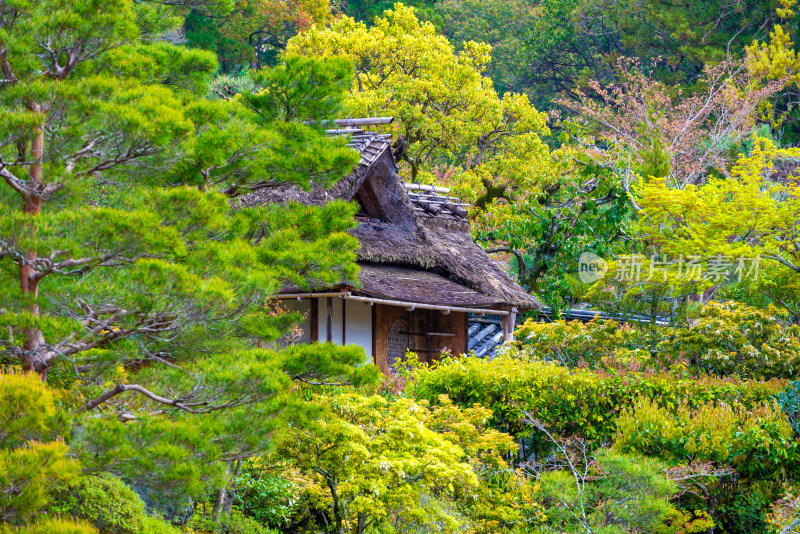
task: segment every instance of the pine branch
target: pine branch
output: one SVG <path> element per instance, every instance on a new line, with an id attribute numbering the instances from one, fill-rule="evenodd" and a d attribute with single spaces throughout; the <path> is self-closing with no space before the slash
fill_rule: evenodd
<path id="1" fill-rule="evenodd" d="M 243 404 L 245 401 L 234 401 L 217 405 L 210 405 L 208 401 L 190 402 L 180 399 L 170 399 L 157 394 L 138 384 L 119 384 L 97 397 L 87 402 L 82 406 L 73 412 L 78 413 L 91 410 L 102 404 L 107 402 L 118 395 L 125 392 L 132 391 L 142 395 L 151 400 L 161 404 L 174 407 L 186 412 L 194 414 L 200 414 L 207 413 L 237 406 Z M 201 409 L 196 409 L 199 407 L 204 407 Z"/>

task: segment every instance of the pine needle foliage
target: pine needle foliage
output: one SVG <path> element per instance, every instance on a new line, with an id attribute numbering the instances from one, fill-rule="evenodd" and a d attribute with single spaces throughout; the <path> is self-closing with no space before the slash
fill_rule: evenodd
<path id="1" fill-rule="evenodd" d="M 0 6 L 0 321 L 2 357 L 67 391 L 60 407 L 76 420 L 69 444 L 88 472 L 109 472 L 169 495 L 197 494 L 225 486 L 229 462 L 266 450 L 287 419 L 311 418 L 301 400 L 289 393 L 297 380 L 356 382 L 372 371 L 354 367 L 365 359 L 362 350 L 321 345 L 284 350 L 281 340 L 300 318 L 273 305 L 270 299 L 288 280 L 304 286 L 355 276 L 355 240 L 346 233 L 353 223 L 354 207 L 340 202 L 323 207 L 245 207 L 235 200 L 244 193 L 288 183 L 305 187 L 330 185 L 353 168 L 358 155 L 308 122 L 335 113 L 351 75 L 346 61 L 291 60 L 269 71 L 255 73 L 252 90 L 235 98 L 208 98 L 209 84 L 218 64 L 211 53 L 172 45 L 165 37 L 181 14 L 162 6 L 128 0 L 46 1 L 13 0 Z M 67 447 L 62 442 L 14 448 L 34 470 L 68 472 L 47 460 Z M 4 457 L 3 476 L 21 461 Z M 37 402 L 32 393 L 22 404 Z"/>

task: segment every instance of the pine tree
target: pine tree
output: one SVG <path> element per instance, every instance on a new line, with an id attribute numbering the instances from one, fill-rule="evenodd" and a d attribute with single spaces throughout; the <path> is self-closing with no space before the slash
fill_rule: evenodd
<path id="1" fill-rule="evenodd" d="M 151 487 L 193 493 L 224 485 L 228 463 L 266 449 L 280 417 L 307 417 L 307 410 L 288 393 L 296 380 L 357 379 L 363 352 L 320 345 L 281 349 L 280 340 L 299 318 L 272 305 L 269 298 L 288 280 L 304 286 L 316 281 L 330 282 L 355 274 L 355 240 L 346 233 L 353 222 L 353 207 L 339 202 L 325 207 L 244 207 L 234 200 L 243 193 L 286 183 L 328 185 L 351 170 L 358 155 L 316 127 L 303 123 L 331 117 L 351 79 L 347 62 L 296 60 L 260 74 L 253 92 L 233 99 L 208 99 L 208 83 L 218 66 L 211 53 L 175 46 L 162 37 L 182 19 L 167 7 L 124 0 L 74 2 L 13 0 L 0 6 L 0 177 L 0 355 L 70 392 L 62 406 L 80 419 L 69 446 L 86 460 L 84 469 L 112 472 Z M 315 86 L 313 99 L 291 88 Z"/>

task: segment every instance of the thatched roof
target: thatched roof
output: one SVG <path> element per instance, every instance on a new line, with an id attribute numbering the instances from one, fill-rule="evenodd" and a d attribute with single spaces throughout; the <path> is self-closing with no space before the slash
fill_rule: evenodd
<path id="1" fill-rule="evenodd" d="M 353 232 L 361 244 L 357 258 L 364 262 L 398 265 L 424 270 L 442 275 L 455 282 L 475 290 L 491 299 L 497 306 L 510 306 L 527 309 L 537 309 L 541 307 L 538 301 L 528 294 L 513 281 L 502 267 L 474 242 L 468 232 L 430 224 L 421 223 L 415 232 L 408 232 L 395 227 L 362 222 Z"/>
<path id="2" fill-rule="evenodd" d="M 441 193 L 442 189 L 408 190 L 399 179 L 387 136 L 380 134 L 351 129 L 347 132 L 357 134 L 349 143 L 363 155 L 359 167 L 328 190 L 317 188 L 305 192 L 294 186 L 281 186 L 257 191 L 242 197 L 241 202 L 246 205 L 296 202 L 313 205 L 322 205 L 333 199 L 355 200 L 360 203 L 359 225 L 351 231 L 361 244 L 357 258 L 362 268 L 358 293 L 403 301 L 469 307 L 516 307 L 522 309 L 540 309 L 541 305 L 536 298 L 528 294 L 509 277 L 504 268 L 495 261 L 471 238 L 465 205 L 454 198 Z M 351 285 L 344 281 L 338 287 Z"/>
<path id="3" fill-rule="evenodd" d="M 372 132 L 366 132 L 360 136 L 356 142 L 351 142 L 347 144 L 360 152 L 361 158 L 359 164 L 352 173 L 342 178 L 328 189 L 314 187 L 310 190 L 306 191 L 294 185 L 283 184 L 270 187 L 266 187 L 242 196 L 237 202 L 246 205 L 283 204 L 294 202 L 311 205 L 322 205 L 334 199 L 353 199 L 369 174 L 391 173 L 396 170 L 390 154 L 390 141 L 385 135 Z M 386 155 L 389 155 L 390 162 L 386 161 Z M 388 163 L 391 168 L 386 168 Z"/>
<path id="4" fill-rule="evenodd" d="M 386 299 L 437 305 L 464 307 L 485 307 L 494 306 L 500 303 L 489 297 L 442 276 L 427 271 L 381 264 L 360 263 L 359 287 L 346 287 L 353 292 L 360 295 Z"/>

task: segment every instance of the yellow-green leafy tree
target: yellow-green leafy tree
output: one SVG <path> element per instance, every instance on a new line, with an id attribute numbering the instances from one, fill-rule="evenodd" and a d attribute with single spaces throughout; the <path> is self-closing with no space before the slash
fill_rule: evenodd
<path id="1" fill-rule="evenodd" d="M 397 531 L 426 531 L 429 527 L 441 532 L 469 531 L 489 533 L 519 525 L 534 524 L 542 520 L 541 507 L 534 501 L 534 486 L 527 477 L 510 466 L 506 460 L 517 448 L 512 436 L 490 428 L 491 410 L 477 406 L 461 410 L 442 394 L 432 406 L 426 401 L 345 393 L 320 398 L 332 410 L 316 427 L 293 430 L 280 449 L 280 455 L 316 481 L 305 490 L 304 500 L 321 511 L 336 532 Z"/>
<path id="2" fill-rule="evenodd" d="M 534 110 L 525 95 L 511 94 L 499 97 L 484 72 L 491 59 L 489 45 L 469 41 L 458 54 L 444 36 L 438 35 L 432 23 L 419 21 L 413 8 L 397 4 L 370 27 L 349 18 L 341 18 L 325 28 L 315 28 L 291 40 L 287 50 L 314 56 L 346 56 L 354 62 L 357 73 L 348 103 L 352 115 L 389 115 L 395 117 L 394 129 L 397 136 L 394 156 L 404 164 L 406 178 L 411 181 L 429 181 L 436 177 L 455 186 L 458 192 L 485 208 L 495 198 L 511 199 L 539 189 L 541 183 L 551 179 L 553 161 L 540 137 L 548 133 L 545 115 Z"/>
<path id="3" fill-rule="evenodd" d="M 389 115 L 395 117 L 394 129 L 398 137 L 395 149 L 396 158 L 407 165 L 407 178 L 413 181 L 429 179 L 438 168 L 449 168 L 459 177 L 453 183 L 468 185 L 476 196 L 493 188 L 509 186 L 528 191 L 547 176 L 550 163 L 549 152 L 539 137 L 548 133 L 544 114 L 537 112 L 524 95 L 508 94 L 500 99 L 484 72 L 491 58 L 489 45 L 469 41 L 458 54 L 444 36 L 438 35 L 432 23 L 419 21 L 414 9 L 398 3 L 376 20 L 371 28 L 346 16 L 325 27 L 316 27 L 293 38 L 286 47 L 288 52 L 321 57 L 346 56 L 354 62 L 356 73 L 348 104 L 352 115 Z"/>
<path id="4" fill-rule="evenodd" d="M 68 447 L 58 435 L 61 421 L 55 409 L 56 395 L 34 374 L 0 373 L 0 521 L 7 526 L 0 528 L 3 534 L 7 532 L 48 532 L 68 534 L 88 534 L 96 531 L 89 526 L 61 520 L 49 521 L 40 515 L 41 510 L 49 503 L 51 491 L 60 485 L 73 481 L 79 474 L 79 464 L 68 456 Z"/>
<path id="5" fill-rule="evenodd" d="M 798 109 L 794 103 L 800 90 L 800 56 L 797 52 L 792 38 L 794 19 L 797 13 L 797 0 L 779 0 L 779 7 L 774 11 L 779 22 L 772 27 L 768 37 L 765 41 L 755 41 L 745 49 L 748 71 L 768 81 L 781 80 L 785 85 L 780 95 L 761 106 L 763 117 L 769 120 L 775 129 L 795 118 Z"/>
<path id="6" fill-rule="evenodd" d="M 800 274 L 800 184 L 792 174 L 781 177 L 777 168 L 780 163 L 800 158 L 800 148 L 779 148 L 770 139 L 756 138 L 751 152 L 741 156 L 731 169 L 729 178 L 712 178 L 701 185 L 689 184 L 680 189 L 670 187 L 664 180 L 655 178 L 645 182 L 637 191 L 638 202 L 642 209 L 640 213 L 640 229 L 644 238 L 658 246 L 662 253 L 674 257 L 696 254 L 705 257 L 729 258 L 735 271 L 737 258 L 762 257 Z"/>
<path id="7" fill-rule="evenodd" d="M 458 490 L 476 487 L 478 482 L 469 465 L 463 461 L 464 452 L 460 447 L 425 426 L 426 408 L 407 398 L 391 403 L 381 396 L 367 397 L 352 393 L 327 398 L 333 413 L 320 421 L 316 429 L 299 429 L 293 432 L 284 447 L 284 452 L 303 470 L 316 473 L 319 485 L 327 490 L 329 508 L 326 512 L 335 531 L 341 534 L 348 532 L 362 534 L 369 529 L 400 522 L 410 525 L 439 522 L 445 531 L 456 531 L 464 520 L 451 503 Z"/>
<path id="8" fill-rule="evenodd" d="M 371 26 L 344 16 L 324 27 L 316 26 L 289 41 L 288 53 L 318 57 L 345 56 L 355 64 L 355 77 L 347 102 L 351 116 L 379 115 L 395 117 L 391 127 L 395 136 L 394 153 L 406 181 L 435 182 L 453 187 L 453 193 L 475 205 L 471 213 L 477 238 L 495 253 L 506 253 L 515 259 L 521 285 L 541 293 L 541 278 L 552 269 L 555 274 L 548 287 L 557 294 L 565 291 L 562 274 L 575 263 L 577 249 L 620 238 L 624 234 L 615 223 L 627 218 L 627 199 L 617 178 L 584 161 L 574 162 L 583 155 L 567 151 L 556 158 L 541 138 L 550 134 L 545 114 L 534 109 L 526 95 L 510 93 L 500 96 L 484 73 L 491 60 L 490 45 L 468 41 L 457 52 L 444 36 L 438 35 L 432 23 L 419 21 L 414 9 L 397 3 Z"/>

